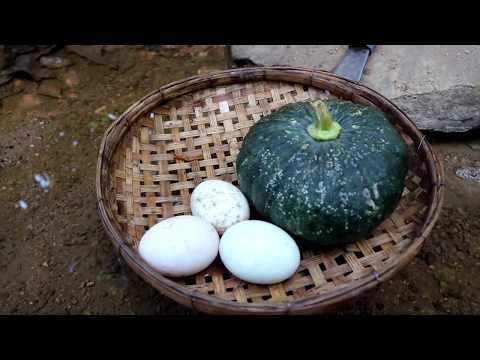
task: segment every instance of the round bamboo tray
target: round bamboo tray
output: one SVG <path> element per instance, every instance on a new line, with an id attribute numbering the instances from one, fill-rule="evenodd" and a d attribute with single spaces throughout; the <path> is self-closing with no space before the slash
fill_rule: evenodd
<path id="1" fill-rule="evenodd" d="M 443 199 L 443 169 L 429 144 L 408 117 L 391 102 L 372 89 L 328 72 L 302 68 L 280 67 L 260 67 L 228 70 L 181 80 L 164 86 L 140 100 L 123 113 L 107 130 L 101 145 L 97 168 L 96 186 L 98 210 L 104 226 L 116 249 L 134 271 L 163 294 L 188 307 L 210 314 L 302 314 L 319 313 L 334 305 L 354 297 L 390 278 L 414 258 L 437 220 Z M 136 250 L 140 239 L 147 229 L 165 218 L 190 213 L 189 201 L 193 188 L 204 180 L 216 178 L 236 183 L 235 159 L 250 127 L 263 116 L 288 103 L 328 97 L 337 97 L 380 108 L 402 135 L 409 147 L 409 171 L 401 201 L 394 213 L 366 238 L 346 246 L 323 248 L 301 248 L 302 260 L 298 271 L 289 280 L 270 286 L 258 286 L 241 281 L 228 272 L 218 258 L 208 269 L 192 277 L 175 279 L 162 276 L 142 260 Z"/>

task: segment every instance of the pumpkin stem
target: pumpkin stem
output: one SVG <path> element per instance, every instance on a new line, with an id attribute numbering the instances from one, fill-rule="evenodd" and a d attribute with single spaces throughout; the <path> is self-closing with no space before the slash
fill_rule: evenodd
<path id="1" fill-rule="evenodd" d="M 313 123 L 308 126 L 307 131 L 314 139 L 326 141 L 327 140 L 333 140 L 337 138 L 341 132 L 341 128 L 340 124 L 334 121 L 325 103 L 321 100 L 317 100 L 310 103 L 314 109 L 316 114 L 316 119 Z"/>

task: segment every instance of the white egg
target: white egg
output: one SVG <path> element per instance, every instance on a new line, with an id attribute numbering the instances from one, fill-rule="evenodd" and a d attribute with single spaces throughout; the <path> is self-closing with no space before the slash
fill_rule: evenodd
<path id="1" fill-rule="evenodd" d="M 281 282 L 289 278 L 295 273 L 299 266 L 300 262 L 300 251 L 294 239 L 286 232 L 282 229 L 270 223 L 257 220 L 247 220 L 234 225 L 225 232 L 220 241 L 219 252 L 221 260 L 228 270 L 238 278 L 251 283 L 258 284 L 272 284 Z"/>
<path id="2" fill-rule="evenodd" d="M 193 275 L 207 268 L 214 260 L 218 254 L 219 242 L 219 236 L 213 226 L 206 221 L 198 217 L 187 215 L 174 217 L 164 220 L 150 228 L 143 236 L 139 244 L 138 250 L 140 255 L 148 264 L 161 273 L 167 276 L 178 277 Z"/>
<path id="3" fill-rule="evenodd" d="M 201 217 L 213 225 L 220 234 L 223 234 L 226 229 L 239 222 L 249 219 L 250 215 L 250 208 L 247 200 L 241 191 L 236 187 L 228 182 L 220 180 L 206 180 L 197 186 L 193 192 L 191 198 L 191 210 L 193 215 Z"/>

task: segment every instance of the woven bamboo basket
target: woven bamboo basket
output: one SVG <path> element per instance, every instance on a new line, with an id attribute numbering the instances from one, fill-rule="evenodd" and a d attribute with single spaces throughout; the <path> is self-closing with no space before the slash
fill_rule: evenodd
<path id="1" fill-rule="evenodd" d="M 302 68 L 280 67 L 260 67 L 228 70 L 181 80 L 164 86 L 140 100 L 123 113 L 107 130 L 100 148 L 96 177 L 97 206 L 104 226 L 116 249 L 134 271 L 163 294 L 188 307 L 210 314 L 304 314 L 319 313 L 339 303 L 352 298 L 390 278 L 414 258 L 437 220 L 443 199 L 443 169 L 431 147 L 410 119 L 391 102 L 372 89 L 328 72 Z M 355 243 L 344 246 L 318 249 L 301 247 L 301 265 L 293 276 L 282 283 L 269 286 L 258 286 L 241 281 L 230 273 L 218 259 L 205 271 L 188 278 L 166 278 L 141 259 L 137 251 L 139 241 L 146 230 L 164 218 L 191 213 L 189 205 L 192 190 L 205 179 L 223 179 L 238 186 L 235 169 L 235 159 L 251 126 L 263 116 L 288 103 L 328 97 L 337 97 L 380 108 L 399 131 L 409 147 L 409 169 L 402 198 L 395 212 L 367 237 Z"/>

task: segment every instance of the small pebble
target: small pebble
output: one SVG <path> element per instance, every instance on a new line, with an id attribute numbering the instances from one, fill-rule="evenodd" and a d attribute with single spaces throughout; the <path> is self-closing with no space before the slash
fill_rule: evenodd
<path id="1" fill-rule="evenodd" d="M 95 282 L 91 281 L 90 281 L 86 283 L 86 287 L 91 287 L 95 285 Z"/>
<path id="2" fill-rule="evenodd" d="M 28 145 L 32 148 L 34 148 L 34 144 L 32 144 Z"/>
<path id="3" fill-rule="evenodd" d="M 80 143 L 76 140 L 74 140 L 72 143 L 73 146 L 76 146 Z"/>
<path id="4" fill-rule="evenodd" d="M 76 264 L 74 263 L 70 265 L 68 271 L 70 272 L 68 273 L 72 273 L 75 272 L 76 268 Z"/>
<path id="5" fill-rule="evenodd" d="M 155 113 L 151 112 L 153 113 L 150 113 L 150 118 L 153 119 L 155 118 Z"/>
<path id="6" fill-rule="evenodd" d="M 63 67 L 67 67 L 71 65 L 73 65 L 72 64 L 71 60 L 65 58 L 53 56 L 45 56 L 40 58 L 40 63 L 41 65 L 50 69 L 58 69 Z"/>
<path id="7" fill-rule="evenodd" d="M 62 137 L 66 134 L 62 131 L 62 132 L 59 133 L 59 136 Z"/>
<path id="8" fill-rule="evenodd" d="M 43 266 L 48 268 L 48 262 L 44 261 L 46 262 L 42 263 L 42 267 Z"/>
<path id="9" fill-rule="evenodd" d="M 22 209 L 27 209 L 28 207 L 28 205 L 26 201 L 22 200 L 21 199 L 18 203 L 18 206 Z"/>
<path id="10" fill-rule="evenodd" d="M 35 174 L 34 177 L 35 180 L 39 186 L 43 189 L 48 189 L 50 186 L 50 181 L 47 174 L 43 173 L 44 174 Z"/>
<path id="11" fill-rule="evenodd" d="M 108 113 L 107 116 L 110 120 L 115 121 L 118 117 L 112 113 Z"/>
<path id="12" fill-rule="evenodd" d="M 459 177 L 466 180 L 472 180 L 470 181 L 480 182 L 480 167 L 464 167 L 466 168 L 457 169 L 455 173 Z"/>

